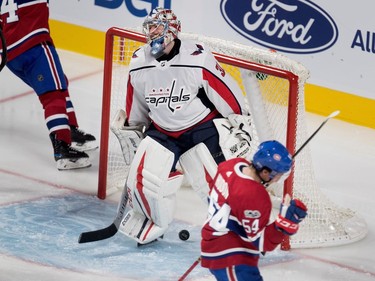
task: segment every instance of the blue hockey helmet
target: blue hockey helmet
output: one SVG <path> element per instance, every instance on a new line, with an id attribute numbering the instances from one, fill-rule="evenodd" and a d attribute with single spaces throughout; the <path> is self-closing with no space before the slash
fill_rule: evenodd
<path id="1" fill-rule="evenodd" d="M 255 169 L 259 172 L 263 169 L 268 169 L 270 172 L 270 179 L 272 179 L 275 175 L 287 173 L 291 168 L 292 164 L 292 157 L 284 145 L 279 142 L 275 140 L 268 141 L 262 142 L 259 146 L 258 151 L 254 154 L 253 159 L 253 165 Z"/>

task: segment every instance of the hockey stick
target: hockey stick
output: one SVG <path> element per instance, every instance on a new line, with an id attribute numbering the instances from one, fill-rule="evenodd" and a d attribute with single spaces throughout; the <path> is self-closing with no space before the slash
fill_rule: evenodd
<path id="1" fill-rule="evenodd" d="M 128 200 L 128 194 L 127 190 L 126 185 L 126 183 L 121 196 L 121 201 L 118 207 L 117 213 L 116 217 L 111 225 L 102 229 L 86 232 L 81 233 L 79 238 L 78 243 L 84 243 L 97 241 L 102 240 L 109 238 L 113 236 L 117 233 L 119 226 L 123 218 L 127 204 Z"/>
<path id="2" fill-rule="evenodd" d="M 340 111 L 339 112 L 338 110 L 333 112 L 328 116 L 326 118 L 321 124 L 315 131 L 302 145 L 295 153 L 293 156 L 293 160 L 302 150 L 312 139 L 320 130 L 330 119 L 339 115 Z"/>
<path id="3" fill-rule="evenodd" d="M 0 65 L 0 73 L 5 66 L 7 61 L 7 50 L 5 38 L 3 34 L 1 26 L 0 27 L 0 38 L 2 46 L 1 60 Z"/>
<path id="4" fill-rule="evenodd" d="M 81 243 L 93 242 L 106 239 L 111 237 L 115 235 L 118 231 L 118 229 L 122 220 L 123 219 L 129 196 L 127 190 L 126 181 L 121 197 L 121 201 L 118 206 L 117 214 L 112 224 L 105 228 L 93 231 L 85 232 L 80 235 L 78 242 Z M 128 130 L 128 132 L 133 131 L 131 146 L 127 144 L 121 131 L 124 127 L 124 125 L 126 118 L 125 112 L 122 110 L 118 110 L 110 127 L 111 131 L 115 134 L 120 144 L 121 149 L 123 153 L 125 161 L 129 164 L 131 162 L 130 157 L 125 151 L 129 151 L 130 149 L 135 153 L 140 141 L 143 137 L 141 131 L 141 129 L 133 127 L 133 130 Z"/>
<path id="5" fill-rule="evenodd" d="M 200 263 L 201 257 L 200 255 L 187 270 L 178 280 L 178 281 L 182 281 L 185 280 L 185 279 L 196 266 Z"/>

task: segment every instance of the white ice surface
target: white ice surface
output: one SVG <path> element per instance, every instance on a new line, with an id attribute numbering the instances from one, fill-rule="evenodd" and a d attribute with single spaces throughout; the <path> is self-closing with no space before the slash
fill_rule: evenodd
<path id="1" fill-rule="evenodd" d="M 0 281 L 58 281 L 177 280 L 199 254 L 199 234 L 195 235 L 190 242 L 179 242 L 171 231 L 169 239 L 152 249 L 135 250 L 126 238 L 118 237 L 82 248 L 76 241 L 80 232 L 107 226 L 113 219 L 120 192 L 111 195 L 104 202 L 96 198 L 98 162 L 98 151 L 89 153 L 94 166 L 88 169 L 60 172 L 56 170 L 41 106 L 35 94 L 5 68 L 0 75 Z M 372 176 L 375 166 L 375 130 L 332 119 L 310 144 L 315 172 L 319 186 L 331 200 L 341 206 L 353 209 L 367 220 L 369 232 L 367 237 L 358 242 L 343 246 L 329 248 L 292 250 L 288 253 L 277 251 L 266 255 L 261 264 L 261 270 L 264 280 L 315 281 L 321 280 L 338 281 L 350 280 L 363 281 L 375 280 L 375 223 L 374 218 L 375 188 Z M 70 90 L 81 128 L 96 135 L 99 140 L 103 61 L 60 50 L 60 54 L 66 73 L 70 79 Z M 189 224 L 194 232 L 204 218 L 205 207 L 198 197 L 188 188 L 182 188 L 178 195 L 178 210 L 176 216 L 176 224 Z M 214 280 L 207 272 L 198 266 L 186 280 Z M 308 113 L 308 127 L 310 132 L 314 131 L 324 118 Z M 163 257 L 163 250 L 173 252 Z M 92 211 L 98 218 L 90 217 Z M 148 270 L 156 274 L 147 274 Z"/>

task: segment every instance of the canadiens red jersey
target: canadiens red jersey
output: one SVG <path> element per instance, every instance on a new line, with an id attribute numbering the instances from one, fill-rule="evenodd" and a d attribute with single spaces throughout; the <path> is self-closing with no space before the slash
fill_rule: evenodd
<path id="1" fill-rule="evenodd" d="M 10 60 L 34 46 L 42 42 L 46 42 L 53 44 L 49 29 L 49 0 L 0 0 L 0 4 L 1 23 L 7 46 L 8 60 Z M 1 52 L 3 47 L 0 42 L 0 46 Z"/>
<path id="2" fill-rule="evenodd" d="M 259 254 L 262 252 L 273 251 L 282 241 L 285 235 L 276 229 L 274 222 L 269 222 L 272 208 L 271 199 L 264 186 L 257 182 L 247 175 L 243 174 L 241 170 L 251 164 L 242 158 L 235 158 L 230 160 L 220 163 L 218 167 L 218 172 L 214 179 L 213 186 L 210 192 L 210 201 L 208 218 L 202 229 L 201 253 L 202 261 L 202 266 L 212 269 L 219 269 L 242 264 L 253 266 L 258 266 Z"/>
<path id="3" fill-rule="evenodd" d="M 179 41 L 175 44 L 180 44 L 178 54 L 169 60 L 157 60 L 151 55 L 150 46 L 146 45 L 135 51 L 131 61 L 128 81 L 126 103 L 126 111 L 129 125 L 149 124 L 152 120 L 157 128 L 170 135 L 182 133 L 202 121 L 215 111 L 226 117 L 231 113 L 242 114 L 248 114 L 245 104 L 244 96 L 242 91 L 234 79 L 220 65 L 203 44 L 190 41 Z"/>

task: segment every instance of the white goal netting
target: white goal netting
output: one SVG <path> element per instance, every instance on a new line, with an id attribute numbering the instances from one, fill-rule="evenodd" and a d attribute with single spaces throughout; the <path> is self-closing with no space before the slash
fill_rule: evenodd
<path id="1" fill-rule="evenodd" d="M 276 139 L 285 144 L 291 152 L 295 152 L 308 139 L 306 123 L 304 96 L 304 86 L 309 75 L 308 70 L 301 64 L 279 53 L 269 50 L 264 50 L 231 42 L 225 40 L 192 34 L 181 34 L 182 39 L 192 40 L 202 42 L 212 50 L 225 70 L 231 74 L 241 86 L 247 98 L 253 120 L 252 133 L 256 145 L 261 141 L 268 139 Z M 270 187 L 276 198 L 281 198 L 284 189 L 305 202 L 309 209 L 309 216 L 302 224 L 299 232 L 284 243 L 284 247 L 301 248 L 331 246 L 345 244 L 362 239 L 367 233 L 367 226 L 363 219 L 352 210 L 338 206 L 324 195 L 317 185 L 313 169 L 310 150 L 308 144 L 296 158 L 293 172 L 286 182 L 284 186 L 278 185 Z M 128 168 L 124 161 L 119 144 L 109 129 L 110 122 L 117 110 L 125 107 L 125 95 L 129 61 L 134 50 L 145 42 L 144 36 L 136 32 L 112 27 L 107 33 L 103 99 L 102 126 L 98 196 L 103 199 L 110 190 L 122 190 L 127 174 Z"/>

